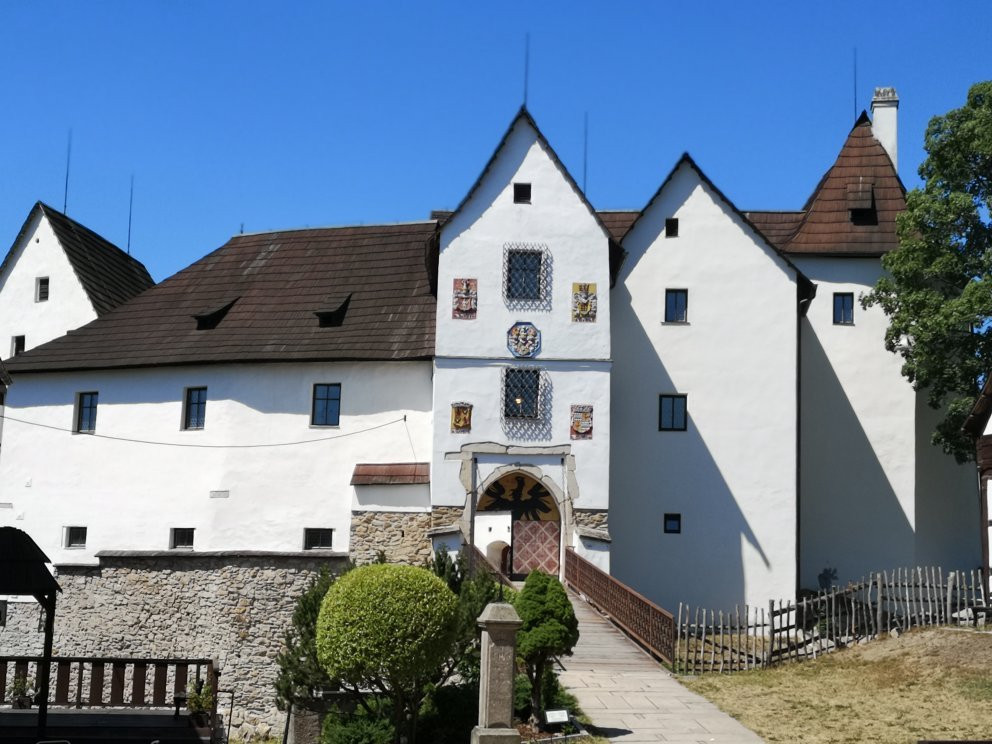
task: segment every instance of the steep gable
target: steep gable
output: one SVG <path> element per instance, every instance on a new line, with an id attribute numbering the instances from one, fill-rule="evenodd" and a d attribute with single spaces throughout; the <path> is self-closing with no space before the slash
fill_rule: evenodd
<path id="1" fill-rule="evenodd" d="M 153 281 L 144 265 L 95 232 L 40 201 L 33 207 L 12 246 L 0 266 L 0 276 L 8 268 L 28 228 L 39 213 L 48 221 L 76 276 L 98 316 L 102 315 L 154 285 Z"/>
<path id="2" fill-rule="evenodd" d="M 794 254 L 878 256 L 897 248 L 896 215 L 905 209 L 905 189 L 888 154 L 872 132 L 871 122 L 866 112 L 862 112 L 833 165 L 825 174 L 804 207 L 802 220 L 787 239 L 783 232 L 781 247 L 784 252 Z"/>

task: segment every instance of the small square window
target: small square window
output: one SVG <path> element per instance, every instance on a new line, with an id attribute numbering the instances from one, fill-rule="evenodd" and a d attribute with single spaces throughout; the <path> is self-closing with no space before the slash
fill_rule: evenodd
<path id="1" fill-rule="evenodd" d="M 854 300 L 853 293 L 834 293 L 834 307 L 833 324 L 854 325 L 853 314 Z"/>
<path id="2" fill-rule="evenodd" d="M 667 289 L 665 295 L 665 309 L 664 322 L 669 323 L 687 323 L 687 299 L 688 291 L 685 289 Z"/>
<path id="3" fill-rule="evenodd" d="M 664 533 L 669 534 L 677 534 L 681 533 L 681 513 L 664 513 Z"/>
<path id="4" fill-rule="evenodd" d="M 504 414 L 505 418 L 528 419 L 538 418 L 540 409 L 540 370 L 534 369 L 506 369 L 504 380 Z"/>
<path id="5" fill-rule="evenodd" d="M 665 218 L 665 238 L 671 238 L 678 237 L 679 233 L 679 222 L 678 218 Z"/>
<path id="6" fill-rule="evenodd" d="M 207 399 L 207 387 L 186 388 L 185 395 L 183 429 L 188 430 L 199 430 L 205 428 L 205 410 Z"/>
<path id="7" fill-rule="evenodd" d="M 70 526 L 65 528 L 65 548 L 84 548 L 86 544 L 87 530 L 86 526 Z"/>
<path id="8" fill-rule="evenodd" d="M 49 300 L 49 277 L 38 277 L 36 280 L 36 285 L 35 302 L 44 302 Z"/>
<path id="9" fill-rule="evenodd" d="M 172 528 L 170 532 L 170 549 L 192 549 L 194 545 L 194 528 Z"/>
<path id="10" fill-rule="evenodd" d="M 513 183 L 513 193 L 514 203 L 518 203 L 531 204 L 531 183 Z"/>
<path id="11" fill-rule="evenodd" d="M 339 426 L 340 410 L 341 386 L 338 382 L 331 384 L 314 384 L 312 405 L 311 426 Z"/>
<path id="12" fill-rule="evenodd" d="M 12 336 L 11 349 L 11 356 L 17 356 L 25 351 L 26 340 L 24 335 Z"/>
<path id="13" fill-rule="evenodd" d="M 540 300 L 542 296 L 542 280 L 541 276 L 543 255 L 540 250 L 509 250 L 507 255 L 506 294 L 507 299 L 516 300 Z"/>
<path id="14" fill-rule="evenodd" d="M 686 395 L 663 395 L 659 395 L 659 431 L 685 431 L 687 427 Z"/>
<path id="15" fill-rule="evenodd" d="M 329 528 L 306 528 L 304 531 L 304 550 L 325 549 L 332 549 L 333 529 Z"/>
<path id="16" fill-rule="evenodd" d="M 97 416 L 98 398 L 98 392 L 84 392 L 77 395 L 75 430 L 76 433 L 91 433 L 95 431 L 95 425 Z"/>

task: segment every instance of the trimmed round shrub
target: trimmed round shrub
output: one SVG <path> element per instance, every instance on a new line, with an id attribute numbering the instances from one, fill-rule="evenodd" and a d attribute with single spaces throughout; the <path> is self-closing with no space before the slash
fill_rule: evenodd
<path id="1" fill-rule="evenodd" d="M 458 618 L 458 600 L 442 580 L 423 568 L 393 564 L 375 564 L 354 569 L 337 580 L 324 598 L 317 621 L 317 644 L 318 658 L 331 677 L 339 678 L 354 686 L 383 689 L 404 699 L 416 696 L 422 686 L 436 671 L 451 650 Z"/>

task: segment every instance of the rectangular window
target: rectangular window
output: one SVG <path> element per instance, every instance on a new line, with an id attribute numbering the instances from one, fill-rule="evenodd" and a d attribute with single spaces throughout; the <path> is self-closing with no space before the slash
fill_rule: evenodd
<path id="1" fill-rule="evenodd" d="M 87 530 L 86 526 L 70 526 L 65 528 L 65 548 L 84 548 L 86 544 Z"/>
<path id="2" fill-rule="evenodd" d="M 531 183 L 513 183 L 513 189 L 514 203 L 531 203 Z"/>
<path id="3" fill-rule="evenodd" d="M 304 550 L 325 549 L 332 549 L 333 528 L 306 528 L 304 532 Z"/>
<path id="4" fill-rule="evenodd" d="M 95 427 L 97 415 L 98 399 L 98 392 L 85 392 L 77 394 L 77 398 L 75 430 L 78 433 L 91 433 L 95 431 Z"/>
<path id="5" fill-rule="evenodd" d="M 538 300 L 542 298 L 542 284 L 541 279 L 543 252 L 534 250 L 509 250 L 507 256 L 506 299 L 527 300 Z"/>
<path id="6" fill-rule="evenodd" d="M 170 532 L 170 548 L 175 549 L 192 549 L 194 545 L 194 528 L 172 528 Z"/>
<path id="7" fill-rule="evenodd" d="M 311 426 L 338 426 L 340 417 L 341 384 L 336 383 L 332 384 L 314 384 L 313 391 Z"/>
<path id="8" fill-rule="evenodd" d="M 506 369 L 504 380 L 504 414 L 506 418 L 524 418 L 531 419 L 538 418 L 540 409 L 539 405 L 540 391 L 540 370 L 534 369 Z"/>
<path id="9" fill-rule="evenodd" d="M 11 356 L 17 356 L 25 351 L 26 340 L 24 335 L 12 336 L 11 349 Z"/>
<path id="10" fill-rule="evenodd" d="M 834 309 L 833 324 L 839 324 L 850 325 L 854 324 L 853 315 L 854 300 L 853 293 L 834 293 Z"/>
<path id="11" fill-rule="evenodd" d="M 207 399 L 207 387 L 197 387 L 195 388 L 187 388 L 185 392 L 185 396 L 183 428 L 187 430 L 196 430 L 203 429 L 205 425 L 205 411 Z"/>
<path id="12" fill-rule="evenodd" d="M 664 322 L 669 323 L 687 323 L 687 297 L 688 291 L 685 289 L 667 289 L 665 295 L 665 309 Z"/>
<path id="13" fill-rule="evenodd" d="M 38 277 L 36 280 L 36 293 L 35 298 L 36 302 L 46 302 L 49 298 L 49 277 Z"/>
<path id="14" fill-rule="evenodd" d="M 659 395 L 659 431 L 685 431 L 687 427 L 686 395 L 664 395 Z"/>
<path id="15" fill-rule="evenodd" d="M 679 222 L 678 218 L 666 218 L 665 223 L 665 236 L 668 238 L 678 237 L 679 231 Z"/>
<path id="16" fill-rule="evenodd" d="M 664 513 L 664 533 L 669 534 L 677 534 L 681 533 L 681 513 Z"/>

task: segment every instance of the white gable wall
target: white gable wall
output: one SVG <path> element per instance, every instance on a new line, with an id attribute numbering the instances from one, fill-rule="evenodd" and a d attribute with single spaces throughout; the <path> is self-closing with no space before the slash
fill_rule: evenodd
<path id="1" fill-rule="evenodd" d="M 492 455 L 477 467 L 477 486 L 498 467 L 519 465 L 538 468 L 543 477 L 552 479 L 576 508 L 607 509 L 610 429 L 610 338 L 609 237 L 525 117 L 518 119 L 496 157 L 465 204 L 441 230 L 434 388 L 435 418 L 432 470 L 432 503 L 436 506 L 465 506 L 467 488 L 460 477 L 462 464 L 449 456 L 484 442 L 531 448 L 554 447 L 567 453 L 544 458 L 529 450 Z M 518 428 L 504 425 L 502 375 L 506 367 L 539 367 L 545 376 L 550 420 L 542 419 L 538 434 L 522 434 Z M 509 243 L 542 248 L 550 262 L 551 303 L 537 307 L 518 307 L 505 299 L 505 252 Z M 532 322 L 541 332 L 541 350 L 534 358 L 516 359 L 507 348 L 507 332 L 517 322 Z M 474 320 L 452 318 L 452 291 L 455 278 L 478 281 L 478 311 Z M 596 322 L 573 322 L 571 314 L 572 283 L 596 283 L 598 305 Z M 593 439 L 570 440 L 570 406 L 593 405 Z M 473 404 L 471 432 L 450 432 L 451 403 L 466 402 Z M 531 183 L 531 204 L 513 203 L 513 183 Z M 574 458 L 574 482 L 565 477 L 566 458 Z"/>
<path id="2" fill-rule="evenodd" d="M 889 322 L 880 307 L 862 308 L 859 301 L 884 273 L 878 258 L 797 256 L 795 262 L 818 285 L 817 294 L 804 320 L 802 337 L 801 586 L 816 589 L 822 582 L 847 582 L 872 572 L 933 562 L 948 568 L 973 567 L 978 559 L 977 529 L 962 535 L 960 528 L 978 517 L 974 467 L 960 466 L 928 442 L 936 417 L 901 373 L 901 357 L 884 350 L 884 336 Z M 854 294 L 854 325 L 833 324 L 834 293 Z"/>
<path id="3" fill-rule="evenodd" d="M 92 305 L 48 221 L 39 209 L 28 226 L 21 241 L 13 248 L 13 254 L 0 279 L 0 358 L 9 358 L 12 350 L 12 338 L 17 335 L 25 335 L 26 350 L 43 344 L 89 322 L 97 317 Z M 44 302 L 35 302 L 36 279 L 40 277 L 49 277 L 49 299 Z"/>
<path id="4" fill-rule="evenodd" d="M 713 608 L 730 607 L 737 603 L 763 604 L 770 597 L 789 597 L 795 589 L 796 477 L 796 361 L 797 325 L 795 272 L 751 231 L 688 165 L 682 165 L 623 242 L 629 254 L 614 294 L 613 448 L 611 462 L 611 497 L 612 573 L 669 610 L 684 601 Z M 687 394 L 688 431 L 659 431 L 659 394 Z M 688 324 L 663 324 L 665 288 L 688 289 Z M 682 514 L 682 534 L 663 534 L 664 513 Z M 664 237 L 664 219 L 679 218 L 679 237 Z"/>
<path id="5" fill-rule="evenodd" d="M 6 440 L 0 453 L 1 498 L 14 506 L 0 511 L 0 521 L 28 531 L 54 563 L 91 561 L 98 550 L 160 550 L 168 548 L 170 527 L 194 527 L 196 550 L 301 550 L 304 528 L 334 528 L 334 550 L 348 550 L 352 506 L 370 497 L 380 509 L 420 511 L 426 508 L 425 487 L 399 487 L 395 493 L 357 492 L 350 482 L 355 463 L 426 461 L 430 453 L 431 364 L 425 363 L 333 363 L 204 366 L 118 371 L 20 375 L 8 393 L 6 415 L 64 429 L 73 428 L 76 393 L 99 391 L 96 434 L 179 444 L 218 445 L 289 442 L 339 437 L 333 440 L 282 447 L 247 449 L 174 447 L 132 443 L 6 422 Z M 342 384 L 340 427 L 310 427 L 313 383 Z M 181 431 L 185 387 L 208 387 L 204 430 Z M 88 527 L 86 549 L 64 549 L 62 531 L 67 525 Z M 227 498 L 211 498 L 211 491 L 229 491 Z"/>

